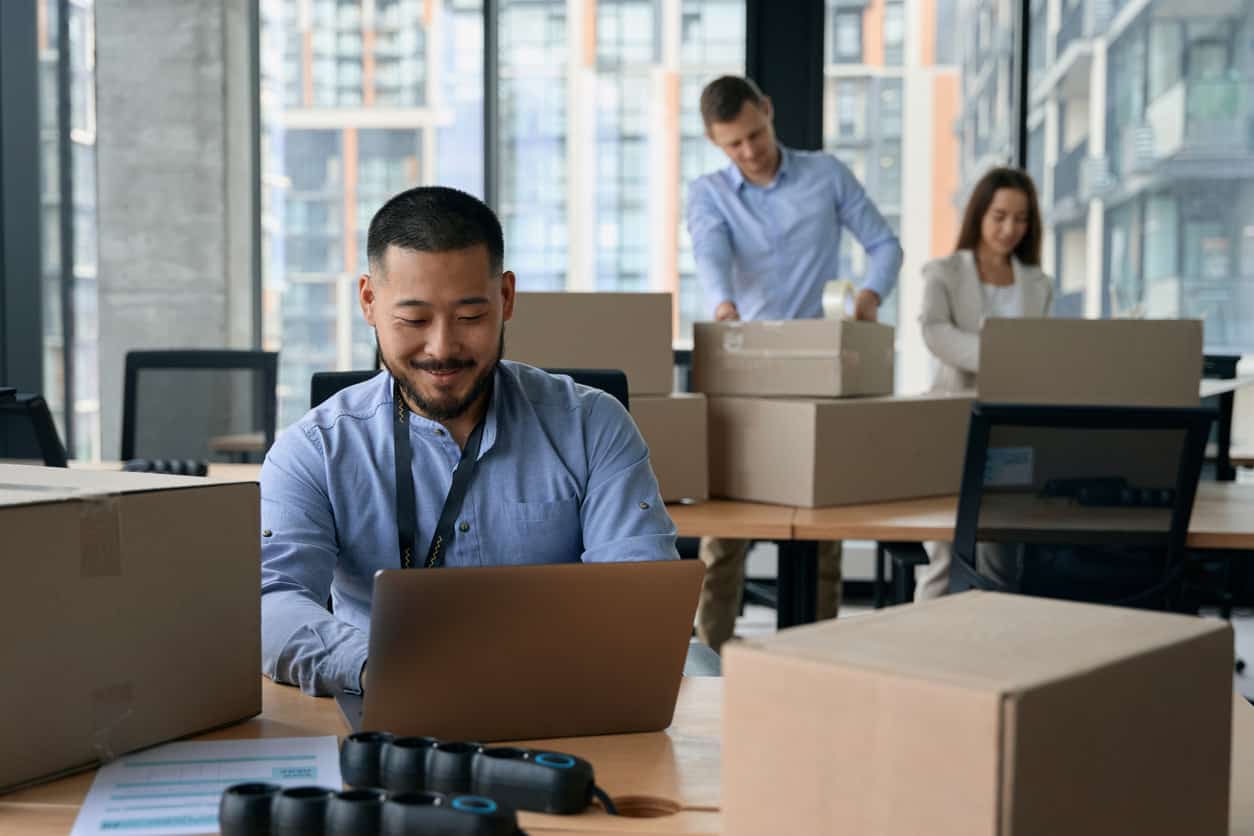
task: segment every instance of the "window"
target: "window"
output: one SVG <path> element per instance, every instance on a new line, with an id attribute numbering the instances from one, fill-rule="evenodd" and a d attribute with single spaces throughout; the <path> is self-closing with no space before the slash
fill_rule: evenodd
<path id="1" fill-rule="evenodd" d="M 860 63 L 862 58 L 862 10 L 834 8 L 829 11 L 832 24 L 832 33 L 829 43 L 829 63 Z"/>
<path id="2" fill-rule="evenodd" d="M 644 0 L 604 0 L 581 7 L 562 0 L 502 0 L 500 8 L 501 214 L 511 266 L 517 272 L 520 290 L 651 290 L 677 293 L 680 341 L 689 339 L 692 320 L 705 315 L 684 221 L 685 188 L 692 179 L 726 165 L 726 159 L 706 141 L 698 110 L 699 91 L 717 75 L 744 72 L 744 0 L 683 0 L 665 4 Z M 595 12 L 594 22 L 577 17 L 588 9 Z"/>
<path id="3" fill-rule="evenodd" d="M 903 64 L 905 27 L 904 20 L 904 4 L 895 0 L 889 0 L 884 6 L 883 32 L 884 42 L 884 63 L 889 66 L 899 66 Z"/>
<path id="4" fill-rule="evenodd" d="M 1045 266 L 1084 299 L 1083 310 L 1090 313 L 1203 318 L 1206 348 L 1234 352 L 1254 352 L 1254 265 L 1243 256 L 1243 242 L 1254 211 L 1254 135 L 1250 104 L 1254 99 L 1253 53 L 1247 34 L 1254 30 L 1254 11 L 1248 3 L 1199 12 L 1187 18 L 1166 13 L 1165 0 L 1150 0 L 1128 24 L 1113 34 L 1101 31 L 1092 34 L 1093 48 L 1107 50 L 1106 103 L 1102 113 L 1092 114 L 1090 90 L 1100 77 L 1087 61 L 1046 74 L 1054 88 L 1039 91 L 1032 116 L 1060 138 L 1060 148 L 1047 150 L 1046 166 L 1057 173 L 1042 194 L 1047 242 L 1066 233 L 1083 251 L 1101 250 L 1102 275 L 1089 281 L 1085 260 L 1058 258 L 1059 246 L 1047 247 L 1054 255 Z M 1083 142 L 1093 127 L 1106 137 L 1102 148 Z M 1095 204 L 1103 208 L 1098 226 L 1081 222 Z M 1049 109 L 1042 103 L 1052 95 L 1067 106 Z"/>
<path id="5" fill-rule="evenodd" d="M 1005 57 L 1014 47 L 1013 27 L 996 27 L 997 16 L 1006 14 L 1002 0 L 943 0 L 917 7 L 890 0 L 877 7 L 874 3 L 858 10 L 873 41 L 855 65 L 841 60 L 839 44 L 843 16 L 851 11 L 847 0 L 827 0 L 828 38 L 824 104 L 824 147 L 848 165 L 887 222 L 898 233 L 905 253 L 896 291 L 881 303 L 881 319 L 896 323 L 900 312 L 917 308 L 922 298 L 921 268 L 926 261 L 952 253 L 967 192 L 989 166 L 1011 159 L 1013 66 Z M 900 391 L 922 391 L 933 379 L 932 359 L 912 325 L 898 331 L 897 386 Z M 840 245 L 841 278 L 861 283 L 867 266 L 862 248 L 850 233 L 843 236 Z M 907 9 L 918 48 L 905 49 Z"/>
<path id="6" fill-rule="evenodd" d="M 279 424 L 285 426 L 307 410 L 309 378 L 318 371 L 372 366 L 375 338 L 362 319 L 356 299 L 356 278 L 367 269 L 365 245 L 369 219 L 391 195 L 418 184 L 439 183 L 482 194 L 482 149 L 482 6 L 475 0 L 337 0 L 261 0 L 263 331 L 265 348 L 280 351 Z M 362 124 L 359 108 L 372 112 L 368 124 Z"/>
<path id="7" fill-rule="evenodd" d="M 100 456 L 100 413 L 98 367 L 96 359 L 97 326 L 96 139 L 94 0 L 73 0 L 66 4 L 68 18 L 60 21 L 58 0 L 39 0 L 38 37 L 42 220 L 43 280 L 43 392 L 71 457 L 92 459 Z M 62 193 L 61 143 L 68 142 L 70 193 Z M 58 62 L 68 62 L 68 91 L 58 88 Z M 58 105 L 68 93 L 70 124 L 59 123 Z M 62 21 L 68 31 L 68 41 L 62 44 L 58 35 Z M 67 236 L 70 244 L 69 264 L 61 257 Z M 68 218 L 61 212 L 66 200 L 70 203 Z"/>

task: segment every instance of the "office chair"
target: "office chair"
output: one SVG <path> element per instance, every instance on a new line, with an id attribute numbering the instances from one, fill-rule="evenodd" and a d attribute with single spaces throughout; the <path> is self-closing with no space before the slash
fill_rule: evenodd
<path id="1" fill-rule="evenodd" d="M 253 350 L 160 350 L 127 352 L 125 364 L 121 457 L 127 461 L 141 456 L 147 459 L 186 459 L 207 461 L 215 454 L 260 461 L 273 442 L 276 428 L 277 400 L 277 353 Z"/>
<path id="2" fill-rule="evenodd" d="M 1216 453 L 1213 469 L 1208 461 L 1204 466 L 1204 476 L 1219 481 L 1235 481 L 1237 472 L 1231 461 L 1231 441 L 1232 419 L 1236 392 L 1230 391 L 1203 400 L 1202 405 L 1213 409 L 1217 416 L 1212 439 L 1216 446 Z M 1226 355 L 1206 354 L 1203 358 L 1203 379 L 1230 380 L 1236 378 L 1240 355 Z"/>
<path id="3" fill-rule="evenodd" d="M 576 383 L 601 390 L 615 397 L 625 408 L 629 408 L 627 376 L 620 370 L 590 369 L 544 369 L 550 374 L 570 376 Z M 374 371 L 342 371 L 340 372 L 319 372 L 312 375 L 310 409 L 314 408 L 342 389 L 366 381 L 378 373 Z"/>
<path id="4" fill-rule="evenodd" d="M 995 405 L 976 403 L 972 408 L 954 541 L 949 591 L 975 588 L 1136 607 L 1188 611 L 1185 544 L 1212 412 L 1198 408 Z"/>
<path id="5" fill-rule="evenodd" d="M 0 387 L 0 459 L 40 462 L 49 467 L 68 467 L 67 452 L 61 441 L 46 401 L 37 394 L 21 393 L 12 387 Z"/>

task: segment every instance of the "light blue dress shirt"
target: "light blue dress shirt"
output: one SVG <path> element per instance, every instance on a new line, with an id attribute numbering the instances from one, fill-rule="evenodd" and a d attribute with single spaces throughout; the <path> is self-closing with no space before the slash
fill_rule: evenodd
<path id="1" fill-rule="evenodd" d="M 279 435 L 262 466 L 262 619 L 263 673 L 317 695 L 360 690 L 361 671 L 366 661 L 374 572 L 399 567 L 392 416 L 393 380 L 386 371 L 340 392 Z M 628 413 L 614 397 L 525 365 L 501 361 L 485 422 L 478 468 L 471 482 L 444 563 L 449 566 L 515 565 L 585 561 L 637 561 L 676 558 L 676 529 L 662 502 L 644 442 Z M 462 451 L 441 424 L 410 413 L 420 555 L 424 557 Z M 330 595 L 335 614 L 324 607 Z"/>
<path id="2" fill-rule="evenodd" d="M 899 241 L 849 169 L 831 154 L 790 149 L 780 145 L 781 161 L 775 180 L 764 188 L 747 181 L 735 164 L 694 181 L 688 195 L 688 227 L 693 243 L 697 274 L 704 289 L 709 315 L 725 299 L 734 302 L 743 320 L 780 320 L 822 317 L 822 290 L 828 280 L 840 278 L 838 258 L 841 233 L 847 228 L 867 252 L 867 269 L 862 287 L 875 291 L 883 300 L 893 288 L 903 259 Z"/>

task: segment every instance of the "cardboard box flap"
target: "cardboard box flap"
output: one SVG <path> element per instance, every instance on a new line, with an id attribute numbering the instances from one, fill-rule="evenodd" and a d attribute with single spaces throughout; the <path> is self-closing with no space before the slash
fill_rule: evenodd
<path id="1" fill-rule="evenodd" d="M 0 464 L 0 507 L 35 504 L 104 495 L 133 493 L 184 488 L 201 488 L 213 485 L 236 484 L 254 484 L 254 480 L 212 479 L 197 477 L 101 470 L 84 470 L 23 465 Z"/>
<path id="2" fill-rule="evenodd" d="M 970 592 L 910 606 L 899 607 L 845 620 L 785 631 L 749 644 L 792 657 L 1006 693 L 1019 692 L 1098 669 L 1171 646 L 1197 641 L 1232 630 L 1226 623 L 1187 616 L 984 592 Z"/>

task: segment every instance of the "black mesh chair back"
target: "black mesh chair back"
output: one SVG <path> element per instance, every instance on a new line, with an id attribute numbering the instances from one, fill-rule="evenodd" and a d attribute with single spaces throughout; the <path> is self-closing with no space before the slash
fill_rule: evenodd
<path id="1" fill-rule="evenodd" d="M 61 441 L 49 408 L 44 398 L 36 394 L 21 393 L 12 388 L 0 387 L 0 461 L 40 464 L 52 467 L 68 467 L 67 452 Z"/>
<path id="2" fill-rule="evenodd" d="M 623 404 L 624 408 L 629 408 L 628 391 L 626 374 L 620 370 L 588 369 L 545 369 L 551 374 L 570 376 L 577 383 L 601 390 L 613 396 Z M 313 374 L 311 382 L 311 398 L 310 407 L 314 408 L 342 389 L 366 381 L 378 372 L 372 371 L 344 371 L 342 372 L 321 372 Z"/>
<path id="3" fill-rule="evenodd" d="M 251 350 L 163 350 L 128 352 L 126 357 L 123 408 L 122 458 L 260 461 L 274 441 L 277 405 L 277 353 Z"/>
<path id="4" fill-rule="evenodd" d="M 977 588 L 1119 605 L 1164 609 L 1187 609 L 1182 595 L 1186 539 L 1212 412 L 1199 408 L 995 405 L 976 403 L 972 408 L 953 549 L 950 591 Z"/>

